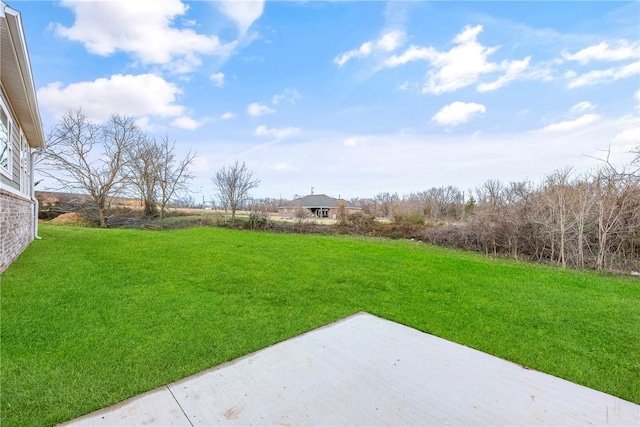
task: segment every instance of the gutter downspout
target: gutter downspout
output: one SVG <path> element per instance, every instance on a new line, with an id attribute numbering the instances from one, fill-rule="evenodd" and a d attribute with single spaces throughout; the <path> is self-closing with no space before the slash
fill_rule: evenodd
<path id="1" fill-rule="evenodd" d="M 37 240 L 41 240 L 41 238 L 38 234 L 38 226 L 39 206 L 39 202 L 35 196 L 34 172 L 34 168 L 35 156 L 39 153 L 35 150 L 32 150 L 30 154 L 30 176 L 32 182 L 30 186 L 30 193 L 31 199 L 34 203 L 34 225 L 33 223 L 34 239 Z"/>

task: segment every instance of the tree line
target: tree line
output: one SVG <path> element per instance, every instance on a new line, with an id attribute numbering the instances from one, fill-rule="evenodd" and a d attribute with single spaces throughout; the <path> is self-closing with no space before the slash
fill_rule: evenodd
<path id="1" fill-rule="evenodd" d="M 144 205 L 144 213 L 148 216 L 164 216 L 168 203 L 181 192 L 187 191 L 189 182 L 193 177 L 189 169 L 197 154 L 190 151 L 182 158 L 177 157 L 175 143 L 166 136 L 159 140 L 150 137 L 136 126 L 133 118 L 114 114 L 103 124 L 91 122 L 80 109 L 65 114 L 48 134 L 46 146 L 40 161 L 45 167 L 39 167 L 41 173 L 58 181 L 63 188 L 88 195 L 99 217 L 100 227 L 107 227 L 109 202 L 112 197 L 124 194 L 140 198 Z"/>
<path id="2" fill-rule="evenodd" d="M 169 204 L 189 197 L 189 183 L 194 176 L 189 169 L 196 157 L 196 153 L 189 150 L 184 157 L 179 158 L 176 151 L 176 141 L 171 141 L 168 136 L 158 139 L 152 138 L 137 127 L 133 118 L 115 114 L 102 124 L 94 123 L 79 109 L 65 114 L 48 134 L 46 147 L 39 161 L 45 167 L 38 167 L 41 173 L 59 182 L 64 189 L 88 195 L 99 219 L 100 227 L 107 227 L 109 203 L 113 197 L 125 195 L 138 198 L 143 202 L 145 218 L 164 217 Z M 246 165 L 237 161 L 220 169 L 212 179 L 217 190 L 221 205 L 232 210 L 232 223 L 236 212 L 248 195 L 249 191 L 260 183 Z"/>
<path id="3" fill-rule="evenodd" d="M 588 173 L 579 174 L 568 168 L 551 172 L 538 184 L 528 181 L 504 183 L 498 180 L 489 180 L 477 188 L 464 192 L 455 187 L 448 186 L 402 196 L 383 192 L 371 199 L 352 199 L 367 215 L 390 218 L 397 223 L 412 223 L 419 226 L 427 225 L 421 235 L 427 242 L 492 254 L 552 263 L 565 267 L 605 270 L 640 270 L 640 145 L 631 164 L 619 171 L 606 159 L 598 169 Z"/>

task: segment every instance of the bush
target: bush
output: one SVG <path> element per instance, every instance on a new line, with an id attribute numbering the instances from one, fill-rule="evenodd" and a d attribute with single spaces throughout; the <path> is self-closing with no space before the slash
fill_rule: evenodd
<path id="1" fill-rule="evenodd" d="M 347 220 L 347 224 L 352 228 L 355 233 L 362 234 L 367 234 L 372 232 L 376 230 L 377 223 L 374 215 L 368 214 L 361 212 L 357 212 L 348 216 Z"/>
<path id="2" fill-rule="evenodd" d="M 425 226 L 425 221 L 424 216 L 416 212 L 404 213 L 397 212 L 393 214 L 393 222 L 398 225 L 409 226 Z"/>
<path id="3" fill-rule="evenodd" d="M 360 212 L 356 212 L 345 217 L 343 221 L 338 221 L 334 227 L 339 233 L 346 234 L 371 234 L 375 232 L 377 228 L 377 223 L 374 216 Z"/>
<path id="4" fill-rule="evenodd" d="M 411 215 L 396 223 L 382 223 L 377 221 L 374 215 L 359 212 L 349 215 L 345 223 L 338 223 L 331 228 L 338 233 L 345 234 L 366 235 L 376 237 L 382 237 L 394 239 L 422 239 L 425 228 L 425 224 L 424 219 L 420 216 Z"/>
<path id="5" fill-rule="evenodd" d="M 248 224 L 250 229 L 262 229 L 264 230 L 269 228 L 269 221 L 268 214 L 263 212 L 252 211 L 249 216 Z"/>

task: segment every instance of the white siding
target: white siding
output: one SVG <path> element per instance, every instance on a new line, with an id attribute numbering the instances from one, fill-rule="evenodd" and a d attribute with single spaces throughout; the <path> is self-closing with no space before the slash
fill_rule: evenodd
<path id="1" fill-rule="evenodd" d="M 6 124 L 7 139 L 9 144 L 5 152 L 4 162 L 0 166 L 0 188 L 25 197 L 30 198 L 31 194 L 30 187 L 31 183 L 30 170 L 30 154 L 27 142 L 23 131 L 12 113 L 11 106 L 4 95 L 4 92 L 0 91 L 0 115 L 2 122 Z M 4 147 L 3 140 L 4 126 L 0 125 L 3 128 L 0 131 L 0 150 Z"/>

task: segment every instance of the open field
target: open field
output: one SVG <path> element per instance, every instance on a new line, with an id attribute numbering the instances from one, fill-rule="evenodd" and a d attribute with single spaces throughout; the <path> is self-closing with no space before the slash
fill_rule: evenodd
<path id="1" fill-rule="evenodd" d="M 365 311 L 640 404 L 640 283 L 637 279 L 565 270 L 504 260 L 489 259 L 480 255 L 433 247 L 409 241 L 391 241 L 339 236 L 275 234 L 214 228 L 197 228 L 169 231 L 78 228 L 42 225 L 42 241 L 35 241 L 0 278 L 2 426 L 53 425 L 283 340 L 359 311 Z"/>
<path id="2" fill-rule="evenodd" d="M 230 211 L 205 209 L 185 208 L 173 208 L 169 211 L 174 214 L 163 219 L 164 224 L 172 224 L 184 222 L 207 221 L 215 223 L 219 221 L 225 221 L 230 222 L 231 218 Z M 318 218 L 314 216 L 310 216 L 301 221 L 307 224 L 330 225 L 336 224 L 337 220 L 329 218 Z M 276 213 L 270 213 L 268 217 L 269 221 L 283 224 L 287 223 L 291 224 L 298 223 L 300 220 L 288 217 L 284 218 Z M 245 222 L 249 219 L 250 211 L 238 211 L 236 214 L 236 222 Z M 386 219 L 382 219 L 381 222 L 390 222 Z"/>

